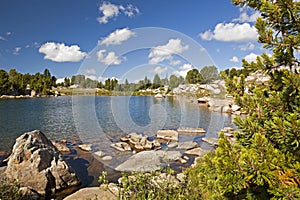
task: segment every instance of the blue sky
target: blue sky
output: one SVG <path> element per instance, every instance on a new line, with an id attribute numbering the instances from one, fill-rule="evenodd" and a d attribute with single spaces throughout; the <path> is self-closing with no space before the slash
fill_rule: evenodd
<path id="1" fill-rule="evenodd" d="M 130 75 L 132 80 L 138 79 L 138 75 L 159 73 L 162 77 L 173 73 L 182 75 L 193 67 L 201 68 L 202 63 L 191 63 L 189 55 L 184 59 L 181 55 L 192 50 L 192 46 L 189 42 L 195 42 L 204 49 L 205 53 L 220 70 L 232 67 L 240 67 L 242 58 L 253 59 L 264 51 L 256 41 L 257 34 L 253 24 L 259 14 L 247 8 L 239 8 L 232 5 L 231 1 L 227 0 L 202 1 L 196 0 L 185 1 L 181 0 L 164 1 L 158 0 L 141 0 L 105 1 L 95 0 L 2 0 L 0 4 L 0 68 L 7 70 L 14 68 L 23 73 L 32 73 L 41 72 L 46 68 L 50 69 L 51 73 L 57 77 L 71 76 L 80 72 L 94 79 L 102 80 L 106 77 L 116 77 L 120 79 Z M 117 53 L 126 52 L 130 39 L 140 43 L 136 47 L 143 47 L 143 42 L 147 42 L 147 48 L 128 52 L 124 56 Z M 164 30 L 157 29 L 151 29 L 146 39 L 143 27 L 153 27 L 164 28 Z M 96 57 L 93 64 L 87 64 L 92 57 Z M 189 53 L 196 57 L 201 57 L 201 53 L 197 54 Z M 144 41 L 138 39 L 141 35 Z M 166 37 L 157 37 L 161 34 Z M 208 64 L 204 60 L 202 64 Z"/>

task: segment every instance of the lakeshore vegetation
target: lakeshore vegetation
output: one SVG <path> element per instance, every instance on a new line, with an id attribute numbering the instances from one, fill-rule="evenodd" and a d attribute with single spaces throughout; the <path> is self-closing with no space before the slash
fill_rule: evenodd
<path id="1" fill-rule="evenodd" d="M 71 78 L 65 77 L 63 82 L 57 83 L 57 78 L 51 75 L 50 70 L 45 69 L 43 73 L 29 74 L 22 74 L 13 69 L 12 69 L 7 72 L 0 68 L 0 95 L 30 95 L 31 90 L 34 90 L 36 94 L 45 95 L 52 95 L 60 87 L 60 91 L 68 95 L 71 95 L 74 88 L 89 89 L 93 89 L 98 88 L 97 95 L 113 95 L 114 93 L 119 94 L 147 95 L 154 95 L 150 90 L 159 89 L 163 90 L 164 86 L 168 86 L 168 92 L 182 84 L 208 83 L 213 81 L 219 79 L 219 74 L 217 68 L 214 66 L 204 66 L 201 70 L 195 69 L 190 70 L 185 78 L 181 76 L 172 75 L 169 77 L 162 78 L 156 73 L 152 81 L 146 76 L 144 79 L 140 80 L 136 83 L 129 83 L 127 79 L 122 83 L 119 83 L 118 79 L 114 78 L 108 78 L 103 82 L 88 78 L 84 75 L 73 75 Z M 77 93 L 85 94 L 87 92 L 78 90 Z"/>
<path id="2" fill-rule="evenodd" d="M 255 25 L 259 35 L 258 41 L 263 44 L 265 48 L 272 52 L 272 56 L 266 53 L 258 57 L 256 61 L 249 63 L 243 60 L 243 69 L 239 71 L 233 70 L 224 71 L 220 74 L 226 82 L 228 93 L 232 94 L 237 104 L 247 111 L 248 115 L 242 118 L 237 116 L 234 121 L 238 128 L 235 133 L 236 143 L 232 145 L 222 133 L 220 134 L 218 146 L 214 152 L 209 153 L 198 160 L 196 166 L 189 168 L 184 171 L 185 176 L 184 181 L 179 184 L 172 184 L 172 181 L 166 181 L 158 185 L 150 184 L 156 177 L 160 176 L 160 172 L 145 174 L 138 173 L 133 175 L 123 174 L 120 199 L 287 199 L 300 199 L 300 92 L 299 59 L 296 55 L 300 48 L 300 2 L 291 0 L 279 0 L 275 1 L 267 0 L 231 0 L 237 6 L 248 6 L 260 12 L 261 16 L 257 20 Z M 249 74 L 259 73 L 270 78 L 267 82 L 254 82 L 246 89 L 245 80 Z"/>

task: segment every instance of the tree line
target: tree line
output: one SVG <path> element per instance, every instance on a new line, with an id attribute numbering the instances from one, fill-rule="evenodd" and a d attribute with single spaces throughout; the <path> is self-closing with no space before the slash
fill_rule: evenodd
<path id="1" fill-rule="evenodd" d="M 33 75 L 31 74 L 25 73 L 27 74 L 22 74 L 16 71 L 16 69 L 11 69 L 8 73 L 4 70 L 0 69 L 0 94 L 3 95 L 20 95 L 29 94 L 30 90 L 32 89 L 36 91 L 36 93 L 41 94 L 50 94 L 51 88 L 53 86 L 55 86 L 57 80 L 55 76 L 51 76 L 50 70 L 46 69 L 44 71 L 44 73 L 39 73 L 39 72 Z"/>
<path id="2" fill-rule="evenodd" d="M 16 71 L 16 69 L 12 69 L 7 72 L 0 68 L 0 95 L 25 95 L 29 94 L 32 89 L 38 94 L 48 95 L 52 94 L 51 90 L 53 86 L 54 87 L 62 86 L 63 87 L 70 87 L 71 85 L 75 85 L 80 88 L 102 88 L 112 92 L 113 90 L 120 91 L 136 91 L 148 89 L 156 89 L 168 85 L 170 89 L 177 88 L 180 84 L 184 84 L 207 83 L 213 81 L 219 78 L 218 69 L 214 66 L 204 66 L 200 71 L 197 69 L 193 69 L 188 72 L 185 78 L 181 76 L 172 75 L 169 77 L 162 78 L 156 73 L 152 81 L 146 76 L 143 80 L 141 80 L 136 83 L 130 83 L 126 79 L 124 83 L 120 83 L 116 78 L 108 78 L 103 82 L 95 80 L 88 78 L 84 75 L 73 75 L 71 78 L 65 77 L 63 82 L 58 84 L 56 83 L 57 79 L 55 76 L 52 76 L 49 70 L 45 69 L 43 73 L 29 74 L 30 73 L 22 74 Z"/>

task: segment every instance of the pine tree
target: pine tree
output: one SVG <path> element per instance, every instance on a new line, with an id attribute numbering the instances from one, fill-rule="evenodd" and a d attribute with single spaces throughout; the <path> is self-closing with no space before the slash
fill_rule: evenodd
<path id="1" fill-rule="evenodd" d="M 189 181 L 188 185 L 198 185 L 199 198 L 206 199 L 300 199 L 300 90 L 299 61 L 294 52 L 300 48 L 300 3 L 292 0 L 233 0 L 234 4 L 242 6 L 246 5 L 261 12 L 261 17 L 257 19 L 256 26 L 259 36 L 259 42 L 274 53 L 270 56 L 265 54 L 257 58 L 256 62 L 249 63 L 244 60 L 242 65 L 248 73 L 259 73 L 271 77 L 269 81 L 253 83 L 250 93 L 245 92 L 246 85 L 244 75 L 240 76 L 233 82 L 236 89 L 232 91 L 236 100 L 248 113 L 247 117 L 242 118 L 236 117 L 235 122 L 239 129 L 235 134 L 237 144 L 230 144 L 222 133 L 219 140 L 219 146 L 214 153 L 209 154 L 200 160 L 196 168 L 187 171 Z"/>

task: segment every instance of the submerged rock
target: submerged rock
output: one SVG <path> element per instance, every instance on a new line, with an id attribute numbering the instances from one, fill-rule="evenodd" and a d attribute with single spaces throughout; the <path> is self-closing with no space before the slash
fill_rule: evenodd
<path id="1" fill-rule="evenodd" d="M 60 152 L 65 153 L 69 153 L 71 152 L 69 148 L 67 147 L 66 142 L 67 141 L 51 141 L 52 143 Z"/>
<path id="2" fill-rule="evenodd" d="M 12 180 L 17 180 L 21 187 L 27 187 L 31 190 L 38 193 L 39 195 L 48 197 L 59 191 L 80 185 L 80 181 L 73 170 L 63 158 L 58 150 L 46 137 L 41 131 L 36 130 L 34 131 L 25 133 L 16 139 L 16 143 L 13 147 L 12 152 L 8 159 L 7 166 L 5 172 L 6 177 Z"/>
<path id="3" fill-rule="evenodd" d="M 78 145 L 78 146 L 81 150 L 89 152 L 92 151 L 92 144 L 80 144 L 82 145 Z"/>
<path id="4" fill-rule="evenodd" d="M 178 141 L 178 132 L 174 130 L 158 130 L 157 133 L 157 139 L 160 139 L 168 141 Z"/>
<path id="5" fill-rule="evenodd" d="M 210 137 L 204 137 L 206 138 L 202 138 L 202 142 L 203 141 L 207 143 L 212 146 L 218 146 L 218 138 Z"/>
<path id="6" fill-rule="evenodd" d="M 210 152 L 211 151 L 203 149 L 199 147 L 197 148 L 196 148 L 186 151 L 185 154 L 189 155 L 198 156 L 196 157 L 201 157 Z"/>
<path id="7" fill-rule="evenodd" d="M 178 145 L 177 149 L 187 150 L 192 149 L 198 147 L 198 144 L 196 142 L 190 141 L 186 141 L 188 142 L 180 142 Z"/>

